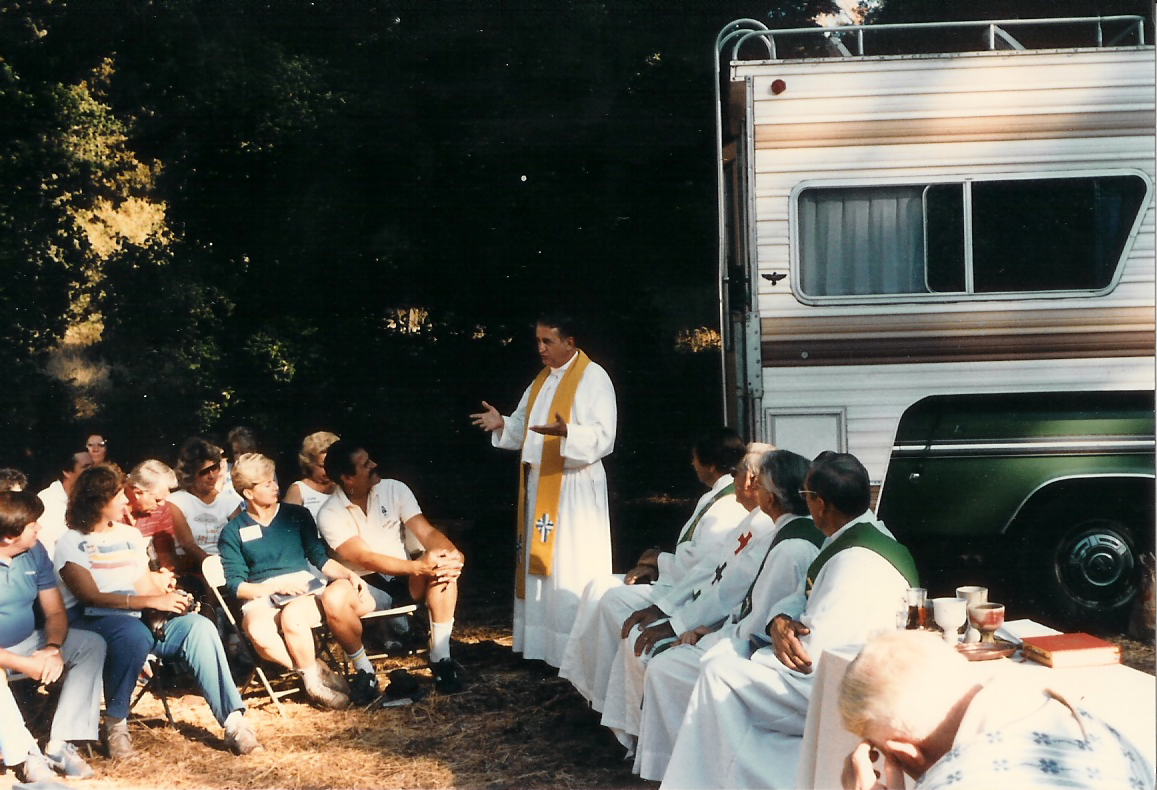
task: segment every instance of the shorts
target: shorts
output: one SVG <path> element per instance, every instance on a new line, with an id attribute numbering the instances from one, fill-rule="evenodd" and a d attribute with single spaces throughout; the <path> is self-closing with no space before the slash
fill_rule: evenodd
<path id="1" fill-rule="evenodd" d="M 251 619 L 257 618 L 264 619 L 273 619 L 281 609 L 272 602 L 268 595 L 245 602 L 241 607 L 241 611 L 244 617 Z M 265 581 L 295 580 L 307 585 L 314 577 L 306 570 L 274 577 Z M 311 628 L 322 624 L 321 605 L 316 605 L 312 608 L 316 613 L 316 621 L 311 618 L 308 624 Z M 302 597 L 311 597 L 317 602 L 317 594 L 308 594 Z"/>
<path id="2" fill-rule="evenodd" d="M 413 603 L 413 599 L 410 593 L 408 576 L 386 576 L 376 573 L 367 573 L 361 577 L 366 583 L 368 592 L 374 603 L 374 612 L 408 605 Z"/>

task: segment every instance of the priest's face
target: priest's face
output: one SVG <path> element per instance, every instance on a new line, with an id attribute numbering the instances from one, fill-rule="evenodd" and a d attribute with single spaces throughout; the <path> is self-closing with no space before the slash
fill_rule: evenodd
<path id="1" fill-rule="evenodd" d="M 562 338 L 558 329 L 539 324 L 536 328 L 536 337 L 537 349 L 542 363 L 546 366 L 557 369 L 567 363 L 575 352 L 575 343 L 573 337 Z"/>

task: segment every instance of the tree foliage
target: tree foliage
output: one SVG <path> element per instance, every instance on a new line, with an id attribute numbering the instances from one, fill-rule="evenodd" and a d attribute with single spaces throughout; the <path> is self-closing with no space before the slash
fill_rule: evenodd
<path id="1" fill-rule="evenodd" d="M 583 341 L 618 382 L 623 420 L 617 457 L 651 485 L 679 491 L 687 479 L 670 426 L 690 432 L 720 419 L 717 357 L 677 351 L 678 333 L 715 324 L 715 219 L 711 68 L 714 36 L 731 19 L 750 16 L 778 26 L 803 26 L 833 2 L 810 0 L 764 4 L 678 0 L 511 2 L 360 0 L 326 3 L 303 0 L 130 0 L 110 6 L 94 0 L 23 0 L 0 9 L 0 291 L 0 366 L 15 393 L 0 404 L 0 421 L 31 445 L 53 428 L 79 447 L 75 390 L 44 374 L 46 355 L 82 326 L 97 339 L 82 354 L 108 372 L 85 396 L 130 461 L 148 452 L 168 459 L 183 436 L 248 423 L 287 456 L 303 433 L 322 428 L 367 433 L 432 480 L 447 462 L 473 469 L 491 452 L 464 420 L 481 397 L 509 410 L 535 368 L 527 322 L 546 305 L 567 307 L 587 319 Z M 886 0 L 879 21 L 913 18 L 925 7 L 945 19 L 972 5 Z"/>

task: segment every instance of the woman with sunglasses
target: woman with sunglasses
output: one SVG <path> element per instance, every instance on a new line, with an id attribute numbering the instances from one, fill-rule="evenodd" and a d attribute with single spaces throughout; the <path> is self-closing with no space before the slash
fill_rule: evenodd
<path id="1" fill-rule="evenodd" d="M 205 557 L 210 554 L 218 555 L 217 542 L 221 529 L 241 511 L 242 498 L 229 487 L 218 491 L 218 484 L 222 469 L 223 454 L 221 449 L 201 437 L 191 437 L 181 446 L 176 470 L 182 489 L 172 493 L 167 500 L 174 506 L 173 519 L 173 532 L 178 544 L 177 553 L 182 559 L 181 570 L 198 572 Z"/>
<path id="2" fill-rule="evenodd" d="M 127 505 L 123 474 L 115 467 L 104 465 L 87 468 L 75 481 L 65 516 L 69 529 L 56 545 L 55 565 L 71 627 L 98 633 L 108 644 L 103 674 L 105 709 L 100 725 L 110 758 L 131 757 L 133 750 L 126 723 L 133 689 L 150 653 L 164 659 L 178 659 L 190 669 L 202 694 L 225 733 L 225 746 L 238 755 L 262 749 L 244 712 L 244 706 L 232 679 L 221 642 L 212 621 L 188 611 L 193 599 L 176 587 L 173 575 L 169 570 L 150 571 L 145 540 L 137 529 L 123 522 Z M 148 619 L 142 611 L 152 610 Z"/>

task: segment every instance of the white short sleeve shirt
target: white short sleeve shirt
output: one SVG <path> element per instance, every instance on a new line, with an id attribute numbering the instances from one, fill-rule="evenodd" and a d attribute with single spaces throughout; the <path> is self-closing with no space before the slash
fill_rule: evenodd
<path id="1" fill-rule="evenodd" d="M 148 571 L 147 540 L 132 525 L 116 524 L 110 530 L 85 534 L 72 530 L 66 531 L 57 542 L 54 563 L 65 607 L 70 608 L 78 603 L 70 588 L 59 579 L 60 568 L 70 562 L 89 571 L 99 592 L 131 592 L 137 580 Z"/>
<path id="2" fill-rule="evenodd" d="M 384 478 L 371 489 L 366 513 L 350 501 L 340 486 L 320 509 L 317 517 L 318 527 L 322 537 L 330 548 L 334 550 L 349 539 L 359 535 L 374 552 L 400 559 L 408 559 L 407 538 L 411 545 L 415 542 L 406 529 L 405 522 L 422 512 L 411 490 L 403 482 Z M 343 560 L 343 565 L 363 575 L 372 571 Z"/>
<path id="3" fill-rule="evenodd" d="M 212 504 L 207 504 L 188 491 L 177 491 L 169 494 L 168 501 L 182 512 L 198 547 L 210 555 L 219 555 L 217 543 L 220 533 L 232 514 L 242 502 L 242 498 L 229 488 L 218 493 Z M 177 546 L 177 555 L 184 555 L 183 547 Z"/>

